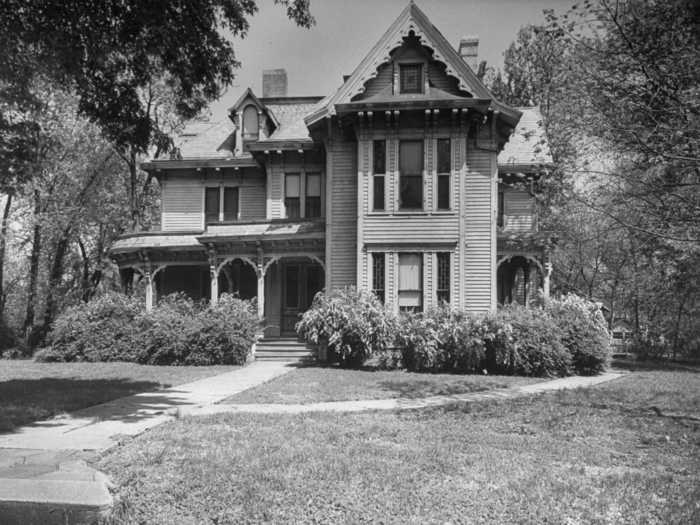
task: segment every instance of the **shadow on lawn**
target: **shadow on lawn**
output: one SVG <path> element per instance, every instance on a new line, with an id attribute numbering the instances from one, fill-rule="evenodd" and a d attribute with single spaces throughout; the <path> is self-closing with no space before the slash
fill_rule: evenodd
<path id="1" fill-rule="evenodd" d="M 130 422 L 138 421 L 155 413 L 174 408 L 185 403 L 178 401 L 177 390 L 170 390 L 168 396 L 151 393 L 133 396 L 142 392 L 147 392 L 167 387 L 159 383 L 150 381 L 134 381 L 126 379 L 102 379 L 42 378 L 33 380 L 19 379 L 0 382 L 0 433 L 11 432 L 17 427 L 33 423 L 37 426 L 51 426 L 63 424 L 61 419 L 49 422 L 39 422 L 52 417 L 69 412 L 80 411 L 77 415 L 81 417 Z M 104 403 L 108 405 L 95 407 Z"/>

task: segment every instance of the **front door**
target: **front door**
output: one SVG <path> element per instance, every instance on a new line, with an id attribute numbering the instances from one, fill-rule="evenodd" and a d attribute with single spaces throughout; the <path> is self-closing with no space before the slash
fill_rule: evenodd
<path id="1" fill-rule="evenodd" d="M 318 263 L 296 262 L 283 263 L 282 288 L 281 336 L 295 336 L 295 327 L 300 315 L 310 307 L 316 293 L 322 290 L 324 285 L 324 273 L 322 268 Z"/>

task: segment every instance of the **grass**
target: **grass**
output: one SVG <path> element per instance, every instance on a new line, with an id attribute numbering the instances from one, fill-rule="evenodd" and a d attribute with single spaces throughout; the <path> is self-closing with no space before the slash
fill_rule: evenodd
<path id="1" fill-rule="evenodd" d="M 417 398 L 438 395 L 452 395 L 493 389 L 536 382 L 542 379 L 507 376 L 496 376 L 414 373 L 402 371 L 349 370 L 330 367 L 301 367 L 271 381 L 228 398 L 223 403 L 243 404 L 254 403 L 279 403 L 288 404 L 371 399 L 398 398 Z"/>
<path id="2" fill-rule="evenodd" d="M 696 421 L 657 416 L 649 404 L 676 412 L 700 412 L 700 374 L 684 371 L 649 371 L 632 373 L 620 379 L 593 388 L 553 393 L 530 398 L 402 412 L 374 412 L 353 414 L 321 413 L 298 415 L 229 414 L 179 420 L 156 428 L 108 452 L 99 462 L 99 468 L 109 473 L 118 486 L 120 500 L 114 523 L 569 523 L 700 523 L 700 427 Z"/>
<path id="3" fill-rule="evenodd" d="M 100 363 L 39 363 L 28 360 L 0 360 L 0 432 L 11 431 L 16 427 L 63 413 L 80 409 L 132 394 L 174 386 L 235 369 L 235 366 L 185 367 L 151 366 L 120 362 Z"/>

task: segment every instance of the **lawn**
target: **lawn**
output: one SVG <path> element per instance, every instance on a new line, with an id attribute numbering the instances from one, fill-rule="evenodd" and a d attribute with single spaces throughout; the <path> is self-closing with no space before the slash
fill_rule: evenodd
<path id="1" fill-rule="evenodd" d="M 507 376 L 440 374 L 413 373 L 403 371 L 349 370 L 330 367 L 301 367 L 259 386 L 242 392 L 226 399 L 222 403 L 242 404 L 255 403 L 279 403 L 288 404 L 370 399 L 399 398 L 417 398 L 438 395 L 452 395 L 532 383 L 542 379 Z"/>
<path id="2" fill-rule="evenodd" d="M 660 416 L 650 406 L 666 412 L 696 414 L 700 411 L 700 374 L 691 372 L 644 371 L 589 389 L 553 393 L 534 397 L 402 412 L 320 413 L 297 415 L 231 414 L 181 419 L 154 429 L 104 454 L 98 465 L 117 482 L 120 499 L 115 523 L 534 523 L 700 523 L 700 422 Z"/>
<path id="3" fill-rule="evenodd" d="M 119 362 L 105 363 L 38 363 L 28 360 L 0 360 L 0 432 L 10 431 L 15 427 L 63 413 L 94 405 L 132 394 L 174 386 L 235 369 L 235 366 L 189 367 L 150 366 Z"/>

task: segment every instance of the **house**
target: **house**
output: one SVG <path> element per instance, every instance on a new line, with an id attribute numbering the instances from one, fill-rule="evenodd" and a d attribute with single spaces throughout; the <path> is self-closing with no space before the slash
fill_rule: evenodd
<path id="1" fill-rule="evenodd" d="M 216 299 L 223 292 L 237 292 L 244 298 L 256 297 L 260 316 L 265 318 L 267 337 L 292 335 L 299 314 L 307 309 L 317 291 L 353 285 L 372 291 L 394 310 L 424 309 L 443 301 L 471 312 L 492 312 L 499 302 L 528 302 L 540 287 L 549 290 L 545 235 L 537 229 L 533 185 L 551 160 L 537 108 L 512 108 L 496 100 L 475 74 L 478 39 L 464 38 L 456 50 L 412 1 L 335 92 L 326 96 L 288 97 L 285 70 L 264 71 L 262 94 L 247 89 L 227 114 L 216 119 L 192 122 L 181 136 L 177 154 L 141 165 L 155 175 L 162 188 L 161 230 L 124 235 L 112 246 L 111 256 L 125 275 L 134 270 L 145 279 L 149 308 L 159 295 L 181 290 L 196 298 Z"/>

